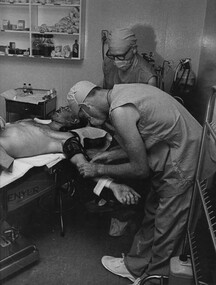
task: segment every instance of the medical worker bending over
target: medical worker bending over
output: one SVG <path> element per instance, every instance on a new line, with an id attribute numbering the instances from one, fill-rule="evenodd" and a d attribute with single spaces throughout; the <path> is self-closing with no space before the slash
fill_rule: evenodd
<path id="1" fill-rule="evenodd" d="M 137 40 L 132 30 L 127 28 L 119 28 L 112 31 L 109 36 L 108 41 L 108 50 L 105 58 L 103 62 L 104 84 L 104 88 L 108 89 L 112 88 L 114 84 L 129 83 L 144 83 L 156 86 L 157 82 L 156 78 L 156 74 L 153 68 L 142 56 L 138 54 L 137 47 Z"/>
<path id="2" fill-rule="evenodd" d="M 79 117 L 87 118 L 92 126 L 101 127 L 108 118 L 115 130 L 115 134 L 122 149 L 106 152 L 102 155 L 94 158 L 91 162 L 80 164 L 78 168 L 83 177 L 94 177 L 107 176 L 115 178 L 132 178 L 137 179 L 151 176 L 151 189 L 146 200 L 145 213 L 142 226 L 135 236 L 129 253 L 123 258 L 116 258 L 105 255 L 102 259 L 103 266 L 113 273 L 128 278 L 133 281 L 142 275 L 163 274 L 168 276 L 170 258 L 180 254 L 185 233 L 187 219 L 190 203 L 194 177 L 196 168 L 202 127 L 180 103 L 169 95 L 157 88 L 146 84 L 117 84 L 110 90 L 103 89 L 87 81 L 80 81 L 71 88 L 74 93 L 74 100 L 69 102 L 71 108 L 79 108 Z M 104 164 L 103 161 L 110 162 L 121 156 L 129 159 L 123 164 Z"/>

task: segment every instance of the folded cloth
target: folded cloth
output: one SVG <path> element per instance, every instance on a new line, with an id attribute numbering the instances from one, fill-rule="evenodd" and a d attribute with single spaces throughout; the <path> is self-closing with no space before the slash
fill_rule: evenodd
<path id="1" fill-rule="evenodd" d="M 45 125 L 50 123 L 53 121 L 49 119 L 48 120 L 36 118 L 34 118 L 34 121 L 41 124 Z"/>
<path id="2" fill-rule="evenodd" d="M 119 220 L 115 218 L 111 218 L 110 228 L 109 231 L 109 235 L 112 236 L 122 236 L 126 231 L 129 224 L 129 221 L 124 221 L 124 222 Z"/>

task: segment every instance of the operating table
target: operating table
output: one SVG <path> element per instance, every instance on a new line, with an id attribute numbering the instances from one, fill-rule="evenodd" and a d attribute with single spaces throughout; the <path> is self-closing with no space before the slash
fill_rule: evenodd
<path id="1" fill-rule="evenodd" d="M 1 280 L 30 264 L 39 260 L 39 252 L 35 245 L 29 244 L 20 234 L 17 229 L 10 226 L 7 222 L 7 214 L 40 197 L 51 191 L 54 191 L 59 200 L 59 214 L 61 229 L 61 235 L 64 235 L 63 211 L 61 186 L 66 183 L 73 183 L 76 175 L 76 169 L 69 161 L 65 159 L 63 154 L 60 153 L 56 154 L 48 154 L 27 158 L 15 159 L 13 167 L 13 171 L 11 172 L 2 171 L 0 178 L 0 280 Z"/>

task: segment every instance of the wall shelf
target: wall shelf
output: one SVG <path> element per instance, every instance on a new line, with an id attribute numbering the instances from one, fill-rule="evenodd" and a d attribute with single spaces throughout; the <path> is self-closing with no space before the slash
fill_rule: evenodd
<path id="1" fill-rule="evenodd" d="M 0 33 L 0 50 L 1 56 L 19 56 L 34 58 L 45 58 L 67 60 L 82 60 L 84 55 L 84 26 L 84 0 L 64 0 L 60 1 L 56 0 L 0 0 L 0 24 L 1 28 Z M 74 48 L 76 52 L 73 51 Z"/>

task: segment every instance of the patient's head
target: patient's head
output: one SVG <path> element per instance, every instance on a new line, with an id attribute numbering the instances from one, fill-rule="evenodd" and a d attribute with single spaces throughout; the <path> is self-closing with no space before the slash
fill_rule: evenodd
<path id="1" fill-rule="evenodd" d="M 86 126 L 88 122 L 84 121 L 79 120 L 81 119 L 74 118 L 74 116 L 73 112 L 68 105 L 64 107 L 61 107 L 55 111 L 55 112 L 51 117 L 52 121 L 62 124 L 62 127 L 66 127 L 68 129 L 74 129 Z"/>

